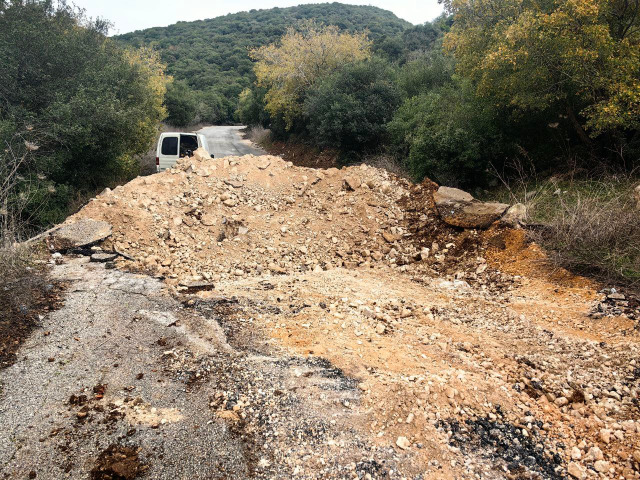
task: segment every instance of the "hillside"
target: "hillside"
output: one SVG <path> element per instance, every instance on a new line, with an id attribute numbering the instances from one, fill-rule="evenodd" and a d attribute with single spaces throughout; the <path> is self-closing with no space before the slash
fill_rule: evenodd
<path id="1" fill-rule="evenodd" d="M 376 7 L 346 5 L 338 3 L 327 3 L 261 10 L 254 10 L 193 22 L 181 22 L 165 27 L 158 27 L 130 33 L 114 37 L 121 42 L 131 46 L 151 45 L 161 53 L 161 58 L 168 67 L 168 73 L 176 79 L 185 81 L 198 94 L 198 102 L 211 106 L 207 121 L 231 121 L 239 93 L 251 84 L 253 78 L 252 63 L 247 54 L 248 49 L 272 43 L 282 36 L 287 27 L 304 20 L 313 19 L 321 23 L 338 26 L 349 31 L 368 30 L 374 40 L 398 34 L 411 25 L 388 11 Z"/>

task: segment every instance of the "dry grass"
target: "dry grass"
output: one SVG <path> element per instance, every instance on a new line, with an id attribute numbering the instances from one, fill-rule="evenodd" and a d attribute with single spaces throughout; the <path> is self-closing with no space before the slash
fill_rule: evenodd
<path id="1" fill-rule="evenodd" d="M 550 258 L 554 263 L 577 273 L 593 276 L 605 282 L 614 282 L 640 289 L 640 211 L 634 188 L 638 182 L 634 177 L 610 175 L 595 179 L 582 179 L 553 177 L 544 181 L 520 181 L 515 187 L 502 189 L 498 195 L 491 195 L 508 201 L 524 203 L 527 207 L 527 223 L 531 224 L 530 236 L 547 249 Z"/>
<path id="2" fill-rule="evenodd" d="M 255 144 L 261 146 L 268 144 L 271 139 L 271 131 L 261 126 L 250 126 L 245 131 L 245 137 L 251 141 Z"/>

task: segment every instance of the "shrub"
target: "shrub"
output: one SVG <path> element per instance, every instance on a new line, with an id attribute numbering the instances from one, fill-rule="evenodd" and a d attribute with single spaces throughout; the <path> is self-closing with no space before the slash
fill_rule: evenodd
<path id="1" fill-rule="evenodd" d="M 394 82 L 394 72 L 387 63 L 379 59 L 375 59 L 346 66 L 332 75 L 320 81 L 311 91 L 305 103 L 305 114 L 308 119 L 308 129 L 311 140 L 315 145 L 325 148 L 336 148 L 351 151 L 370 148 L 382 142 L 387 136 L 386 124 L 390 121 L 399 102 L 399 95 Z"/>
<path id="2" fill-rule="evenodd" d="M 392 141 L 405 159 L 409 171 L 417 180 L 427 176 L 441 184 L 464 186 L 481 183 L 486 177 L 486 171 L 491 161 L 502 156 L 508 147 L 497 128 L 493 111 L 483 104 L 463 85 L 446 85 L 429 92 L 406 100 L 398 110 L 389 125 Z"/>
<path id="3" fill-rule="evenodd" d="M 194 123 L 196 119 L 197 104 L 195 96 L 186 83 L 181 81 L 174 81 L 168 85 L 164 103 L 168 113 L 166 122 L 171 125 L 179 127 L 184 127 Z"/>
<path id="4" fill-rule="evenodd" d="M 247 130 L 246 137 L 254 143 L 258 145 L 262 145 L 265 143 L 270 141 L 271 134 L 270 130 L 263 127 L 259 125 L 254 125 Z"/>
<path id="5" fill-rule="evenodd" d="M 69 202 L 76 197 L 133 176 L 137 173 L 134 157 L 145 153 L 155 138 L 157 125 L 165 114 L 162 102 L 165 90 L 164 70 L 155 53 L 149 50 L 123 50 L 106 36 L 108 25 L 101 21 L 90 22 L 64 3 L 15 1 L 0 3 L 0 155 L 0 169 L 6 167 L 29 151 L 32 159 L 20 166 L 9 199 L 26 223 L 35 223 L 35 228 L 59 221 L 68 213 Z M 23 204 L 24 196 L 34 200 Z"/>

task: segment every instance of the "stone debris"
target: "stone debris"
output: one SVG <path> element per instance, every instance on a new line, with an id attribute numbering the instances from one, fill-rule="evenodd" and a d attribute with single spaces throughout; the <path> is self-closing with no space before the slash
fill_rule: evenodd
<path id="1" fill-rule="evenodd" d="M 278 347 L 312 358 L 323 358 L 357 378 L 359 398 L 337 404 L 345 410 L 367 412 L 364 430 L 396 455 L 427 455 L 425 476 L 408 478 L 640 478 L 640 465 L 634 453 L 640 440 L 640 424 L 637 420 L 640 368 L 635 299 L 612 289 L 596 292 L 580 278 L 547 275 L 539 247 L 526 241 L 525 232 L 499 222 L 509 205 L 481 203 L 465 192 L 436 185 L 428 181 L 416 186 L 374 167 L 360 166 L 323 170 L 295 167 L 277 156 L 182 159 L 173 168 L 101 194 L 73 217 L 101 219 L 113 225 L 113 233 L 101 247 L 128 255 L 117 260 L 119 267 L 158 275 L 173 294 L 186 294 L 185 304 L 197 308 L 212 301 L 215 318 L 225 319 L 230 305 L 243 301 L 246 308 L 238 320 L 250 331 L 261 331 Z M 246 407 L 235 399 L 223 397 L 215 401 L 216 416 L 239 423 Z M 376 468 L 366 465 L 348 478 L 378 478 Z M 181 375 L 200 378 L 200 370 L 180 367 Z M 167 350 L 166 361 L 180 366 L 176 351 Z M 521 222 L 522 208 L 515 206 L 509 215 Z M 297 367 L 294 378 L 306 378 L 307 370 Z M 297 471 L 294 477 L 313 477 L 313 472 Z M 238 329 L 227 326 L 234 342 Z"/>
<path id="2" fill-rule="evenodd" d="M 90 259 L 93 262 L 97 262 L 101 263 L 114 261 L 117 257 L 118 255 L 115 253 L 95 253 L 91 254 Z"/>
<path id="3" fill-rule="evenodd" d="M 435 204 L 442 219 L 450 225 L 463 228 L 486 228 L 496 221 L 500 219 L 505 212 L 509 208 L 508 204 L 493 202 L 482 202 L 475 199 L 468 193 L 455 188 L 440 186 L 433 196 Z M 517 215 L 513 211 L 512 216 Z"/>
<path id="4" fill-rule="evenodd" d="M 64 224 L 59 228 L 51 233 L 48 242 L 51 250 L 66 250 L 85 247 L 93 245 L 108 238 L 112 233 L 111 225 L 105 221 L 88 218 L 82 218 Z"/>

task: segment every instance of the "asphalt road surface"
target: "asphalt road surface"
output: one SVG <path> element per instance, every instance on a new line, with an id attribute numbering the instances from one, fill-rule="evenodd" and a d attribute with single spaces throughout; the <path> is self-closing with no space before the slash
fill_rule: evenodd
<path id="1" fill-rule="evenodd" d="M 243 126 L 210 126 L 199 130 L 198 133 L 204 134 L 208 142 L 209 152 L 213 154 L 216 158 L 228 156 L 238 156 L 250 154 L 259 155 L 265 155 L 264 150 L 256 147 L 248 140 L 243 139 L 241 135 L 240 130 L 244 128 Z"/>

